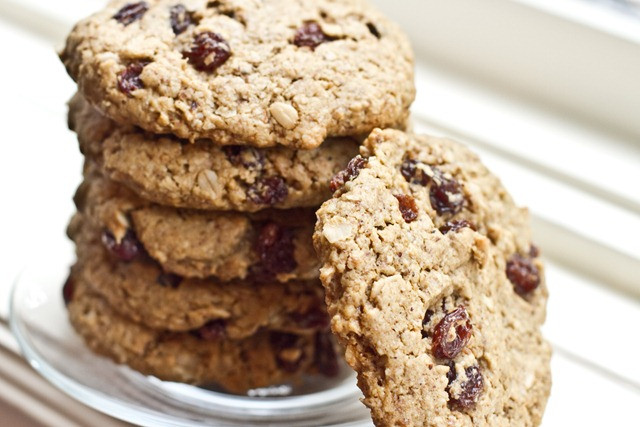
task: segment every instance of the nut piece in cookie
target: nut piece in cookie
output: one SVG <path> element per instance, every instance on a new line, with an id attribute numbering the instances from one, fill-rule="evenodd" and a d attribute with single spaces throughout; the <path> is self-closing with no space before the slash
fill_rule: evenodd
<path id="1" fill-rule="evenodd" d="M 445 139 L 408 134 L 392 130 L 375 130 L 364 143 L 360 154 L 333 181 L 334 198 L 324 203 L 318 212 L 314 243 L 322 262 L 321 279 L 325 287 L 332 329 L 346 349 L 346 361 L 358 372 L 358 382 L 376 425 L 429 426 L 454 426 L 539 425 L 550 389 L 550 348 L 539 331 L 544 321 L 547 296 L 542 264 L 532 246 L 528 210 L 517 207 L 498 179 L 485 168 L 476 155 L 458 143 Z"/>

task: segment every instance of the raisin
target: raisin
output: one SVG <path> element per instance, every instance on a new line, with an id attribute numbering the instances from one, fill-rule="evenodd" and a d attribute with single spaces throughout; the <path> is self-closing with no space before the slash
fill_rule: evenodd
<path id="1" fill-rule="evenodd" d="M 434 168 L 433 169 L 435 173 L 433 181 L 430 188 L 430 200 L 433 208 L 441 215 L 447 213 L 456 214 L 462 209 L 464 202 L 464 197 L 458 182 L 454 179 L 447 179 L 438 169 Z"/>
<path id="2" fill-rule="evenodd" d="M 66 280 L 63 286 L 62 290 L 62 294 L 65 305 L 67 305 L 72 301 L 75 289 L 75 282 L 70 275 Z"/>
<path id="3" fill-rule="evenodd" d="M 456 369 L 455 367 L 455 363 L 453 360 L 449 360 L 446 365 L 449 367 L 449 371 L 447 373 L 448 386 L 450 386 L 457 377 Z"/>
<path id="4" fill-rule="evenodd" d="M 327 332 L 321 332 L 316 334 L 315 341 L 315 346 L 314 363 L 320 374 L 329 377 L 334 377 L 338 375 L 339 371 L 339 364 L 335 348 L 331 339 L 331 334 Z"/>
<path id="5" fill-rule="evenodd" d="M 259 233 L 255 246 L 255 250 L 260 260 L 260 269 L 262 274 L 268 276 L 291 272 L 298 266 L 294 256 L 294 252 L 293 231 L 289 228 L 281 226 L 273 222 L 270 222 L 263 225 Z"/>
<path id="6" fill-rule="evenodd" d="M 476 403 L 484 387 L 484 380 L 478 366 L 475 365 L 465 368 L 465 372 L 467 380 L 460 384 L 460 391 L 457 396 L 452 395 L 451 383 L 457 379 L 457 375 L 455 371 L 455 366 L 450 366 L 450 372 L 454 373 L 450 376 L 449 372 L 447 376 L 449 379 L 449 385 L 447 388 L 450 398 L 449 405 L 458 409 L 467 409 L 473 407 Z"/>
<path id="7" fill-rule="evenodd" d="M 306 21 L 296 32 L 293 42 L 297 47 L 309 47 L 313 50 L 322 43 L 333 41 L 334 38 L 327 36 L 322 30 L 321 26 L 316 21 Z"/>
<path id="8" fill-rule="evenodd" d="M 109 230 L 104 230 L 102 234 L 101 239 L 103 244 L 109 252 L 121 260 L 127 262 L 131 261 L 137 257 L 143 250 L 140 243 L 132 230 L 128 230 L 119 243 L 116 240 L 113 234 Z"/>
<path id="9" fill-rule="evenodd" d="M 507 262 L 506 272 L 507 276 L 514 286 L 515 291 L 520 295 L 524 296 L 537 288 L 540 283 L 540 275 L 537 267 L 532 263 L 531 259 L 523 257 L 519 254 L 514 254 Z"/>
<path id="10" fill-rule="evenodd" d="M 130 97 L 132 92 L 135 90 L 144 88 L 144 84 L 140 78 L 140 76 L 144 68 L 149 62 L 136 61 L 129 64 L 127 66 L 123 71 L 118 74 L 118 89 Z"/>
<path id="11" fill-rule="evenodd" d="M 434 313 L 432 310 L 428 309 L 425 313 L 422 323 L 423 328 L 421 332 L 422 332 L 422 337 L 426 339 L 429 335 L 425 328 L 429 323 Z"/>
<path id="12" fill-rule="evenodd" d="M 379 31 L 376 26 L 372 23 L 371 24 L 370 22 L 366 24 L 369 31 L 372 35 L 378 39 L 382 38 L 381 37 L 381 35 Z"/>
<path id="13" fill-rule="evenodd" d="M 230 47 L 226 40 L 219 34 L 210 31 L 198 34 L 195 38 L 190 50 L 182 52 L 183 57 L 187 58 L 189 63 L 193 64 L 197 70 L 202 71 L 211 72 L 215 70 L 227 61 L 231 55 Z"/>
<path id="14" fill-rule="evenodd" d="M 163 273 L 158 276 L 156 281 L 160 285 L 164 287 L 177 288 L 181 283 L 183 279 L 181 276 L 171 273 Z"/>
<path id="15" fill-rule="evenodd" d="M 263 152 L 252 147 L 234 146 L 226 146 L 222 148 L 230 163 L 235 166 L 241 166 L 248 168 L 262 169 L 264 166 L 265 158 Z"/>
<path id="16" fill-rule="evenodd" d="M 445 315 L 443 319 L 435 326 L 433 333 L 433 353 L 437 358 L 446 359 L 452 359 L 457 356 L 468 342 L 471 336 L 472 327 L 468 315 L 464 306 L 459 306 L 457 309 Z M 454 337 L 452 338 L 451 332 L 454 332 Z"/>
<path id="17" fill-rule="evenodd" d="M 295 313 L 291 314 L 291 318 L 296 324 L 298 326 L 304 329 L 325 329 L 329 327 L 330 321 L 329 316 L 323 308 L 319 300 L 317 304 L 310 309 L 303 313 Z"/>
<path id="18" fill-rule="evenodd" d="M 193 335 L 203 340 L 208 341 L 215 341 L 224 338 L 226 335 L 226 321 L 223 319 L 217 319 L 208 322 L 204 325 L 192 332 Z"/>
<path id="19" fill-rule="evenodd" d="M 464 197 L 460 185 L 455 179 L 446 177 L 438 168 L 429 166 L 412 159 L 406 159 L 401 166 L 400 171 L 403 176 L 408 182 L 425 186 L 429 186 L 430 201 L 433 208 L 441 215 L 447 213 L 456 214 L 461 210 L 464 204 Z"/>
<path id="20" fill-rule="evenodd" d="M 176 36 L 182 33 L 191 25 L 195 24 L 193 16 L 193 12 L 187 10 L 184 5 L 178 4 L 170 8 L 170 23 L 173 31 Z"/>
<path id="21" fill-rule="evenodd" d="M 405 159 L 401 166 L 400 171 L 403 176 L 407 182 L 424 186 L 427 186 L 431 180 L 431 176 L 427 171 L 431 171 L 430 167 L 418 162 L 418 161 L 411 159 Z M 419 164 L 427 167 L 426 168 L 422 167 L 418 167 Z"/>
<path id="22" fill-rule="evenodd" d="M 439 228 L 439 231 L 444 234 L 446 234 L 449 232 L 456 232 L 463 228 L 467 227 L 473 229 L 471 230 L 476 230 L 475 225 L 470 222 L 466 220 L 462 219 L 463 220 L 457 220 L 449 221 Z"/>
<path id="23" fill-rule="evenodd" d="M 530 246 L 529 254 L 530 258 L 536 258 L 540 255 L 540 251 L 538 247 L 536 245 L 532 244 Z"/>
<path id="24" fill-rule="evenodd" d="M 254 203 L 261 205 L 274 205 L 283 201 L 288 197 L 288 188 L 283 178 L 279 176 L 271 176 L 273 177 L 262 178 L 256 181 L 248 190 L 248 198 Z"/>
<path id="25" fill-rule="evenodd" d="M 335 175 L 331 181 L 330 185 L 330 189 L 334 192 L 343 186 L 347 182 L 358 176 L 361 170 L 367 165 L 368 161 L 364 158 L 359 155 L 354 158 L 350 160 L 346 168 Z"/>
<path id="26" fill-rule="evenodd" d="M 304 358 L 304 353 L 299 347 L 299 337 L 293 334 L 278 332 L 272 332 L 270 336 L 270 341 L 272 349 L 276 352 L 276 361 L 279 367 L 285 371 L 292 373 L 298 371 Z"/>
<path id="27" fill-rule="evenodd" d="M 143 1 L 142 2 L 132 3 L 128 3 L 117 12 L 112 18 L 126 26 L 140 19 L 146 13 L 148 9 L 148 4 Z"/>
<path id="28" fill-rule="evenodd" d="M 403 218 L 407 224 L 417 219 L 418 215 L 418 209 L 416 205 L 415 200 L 412 196 L 406 195 L 395 195 L 395 196 L 399 203 L 399 208 Z"/>

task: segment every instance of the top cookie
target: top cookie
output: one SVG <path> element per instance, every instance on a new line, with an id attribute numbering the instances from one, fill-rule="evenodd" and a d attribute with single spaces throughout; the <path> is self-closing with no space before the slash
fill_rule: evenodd
<path id="1" fill-rule="evenodd" d="M 367 133 L 375 127 L 389 127 L 405 121 L 415 90 L 413 82 L 413 55 L 408 41 L 399 28 L 362 0 L 219 0 L 151 0 L 139 2 L 115 0 L 104 9 L 76 25 L 67 40 L 61 59 L 87 99 L 109 117 L 123 124 L 133 124 L 155 133 L 171 133 L 186 139 L 210 138 L 218 144 L 266 146 L 282 145 L 307 149 L 318 147 L 327 136 L 347 136 Z"/>
<path id="2" fill-rule="evenodd" d="M 445 426 L 532 426 L 540 423 L 550 388 L 550 348 L 538 330 L 544 321 L 547 293 L 537 249 L 531 245 L 528 211 L 517 207 L 499 181 L 463 146 L 445 139 L 410 135 L 395 131 L 374 131 L 347 169 L 334 178 L 335 197 L 320 207 L 314 240 L 323 264 L 321 278 L 326 288 L 333 329 L 347 349 L 345 358 L 358 373 L 358 382 L 377 425 Z"/>

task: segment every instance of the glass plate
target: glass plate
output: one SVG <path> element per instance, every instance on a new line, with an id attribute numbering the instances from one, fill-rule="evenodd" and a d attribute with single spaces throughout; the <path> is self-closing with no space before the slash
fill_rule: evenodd
<path id="1" fill-rule="evenodd" d="M 355 374 L 345 365 L 336 379 L 307 378 L 299 384 L 287 384 L 261 389 L 251 390 L 247 395 L 241 396 L 188 385 L 162 381 L 154 377 L 146 376 L 91 352 L 70 326 L 61 294 L 61 286 L 68 272 L 63 266 L 72 263 L 73 256 L 69 253 L 64 262 L 45 262 L 24 270 L 14 285 L 11 301 L 11 326 L 25 357 L 34 369 L 58 388 L 86 405 L 124 421 L 147 426 L 165 425 L 184 426 L 206 425 L 227 426 L 273 425 L 284 426 L 372 426 L 368 410 L 359 401 L 361 395 L 355 384 Z"/>

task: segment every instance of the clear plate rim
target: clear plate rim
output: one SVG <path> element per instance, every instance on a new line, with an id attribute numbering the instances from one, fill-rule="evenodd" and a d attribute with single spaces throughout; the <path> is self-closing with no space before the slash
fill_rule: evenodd
<path id="1" fill-rule="evenodd" d="M 168 425 L 183 426 L 193 425 L 190 420 L 132 403 L 81 383 L 61 372 L 39 352 L 31 341 L 31 333 L 26 330 L 25 320 L 17 313 L 19 304 L 23 301 L 29 291 L 33 289 L 44 292 L 49 297 L 52 291 L 39 283 L 25 283 L 25 274 L 31 270 L 28 265 L 17 275 L 12 284 L 9 302 L 9 324 L 12 333 L 18 343 L 22 355 L 32 368 L 58 389 L 70 397 L 95 410 L 126 422 L 146 426 Z M 301 410 L 296 414 L 312 416 L 316 412 L 324 408 L 329 409 L 338 405 L 345 399 L 354 396 L 353 391 L 347 392 L 349 387 L 348 380 L 346 379 L 333 389 L 323 390 L 305 395 L 288 396 L 280 398 L 248 397 L 229 395 L 228 399 L 246 399 L 258 404 L 256 408 L 267 410 L 267 405 L 275 401 L 288 401 L 290 405 L 283 405 L 282 408 L 293 407 L 295 403 L 310 396 L 317 396 L 309 405 L 305 405 L 305 409 L 309 409 L 309 413 Z M 333 425 L 344 427 L 371 426 L 370 422 L 356 420 Z M 143 378 L 148 378 L 128 368 L 106 359 L 119 369 L 123 369 Z M 164 397 L 171 398 L 171 394 L 164 389 L 145 384 L 149 388 L 163 389 Z M 332 400 L 322 402 L 321 397 L 336 394 Z M 169 384 L 161 380 L 151 377 L 160 383 Z M 343 389 L 342 393 L 335 394 L 337 389 Z M 244 422 L 250 425 L 251 420 L 247 418 Z M 224 393 L 216 393 L 222 397 Z M 229 418 L 229 422 L 237 420 Z M 254 416 L 255 421 L 260 420 Z M 180 403 L 186 403 L 183 399 Z"/>
<path id="2" fill-rule="evenodd" d="M 45 359 L 41 358 L 28 342 L 28 336 L 20 331 L 21 326 L 16 316 L 16 299 L 19 295 L 18 286 L 26 268 L 24 268 L 13 282 L 10 297 L 9 317 L 10 329 L 19 346 L 23 357 L 34 370 L 58 389 L 79 402 L 95 410 L 123 421 L 148 426 L 153 426 L 158 424 L 147 424 L 147 421 L 161 422 L 162 420 L 156 418 L 154 412 L 146 411 L 150 419 L 132 419 L 125 417 L 117 410 L 119 406 L 127 406 L 132 414 L 142 409 L 131 404 L 112 397 L 107 394 L 83 385 L 69 379 L 64 375 L 60 373 Z M 104 402 L 108 403 L 107 407 L 103 406 Z"/>

